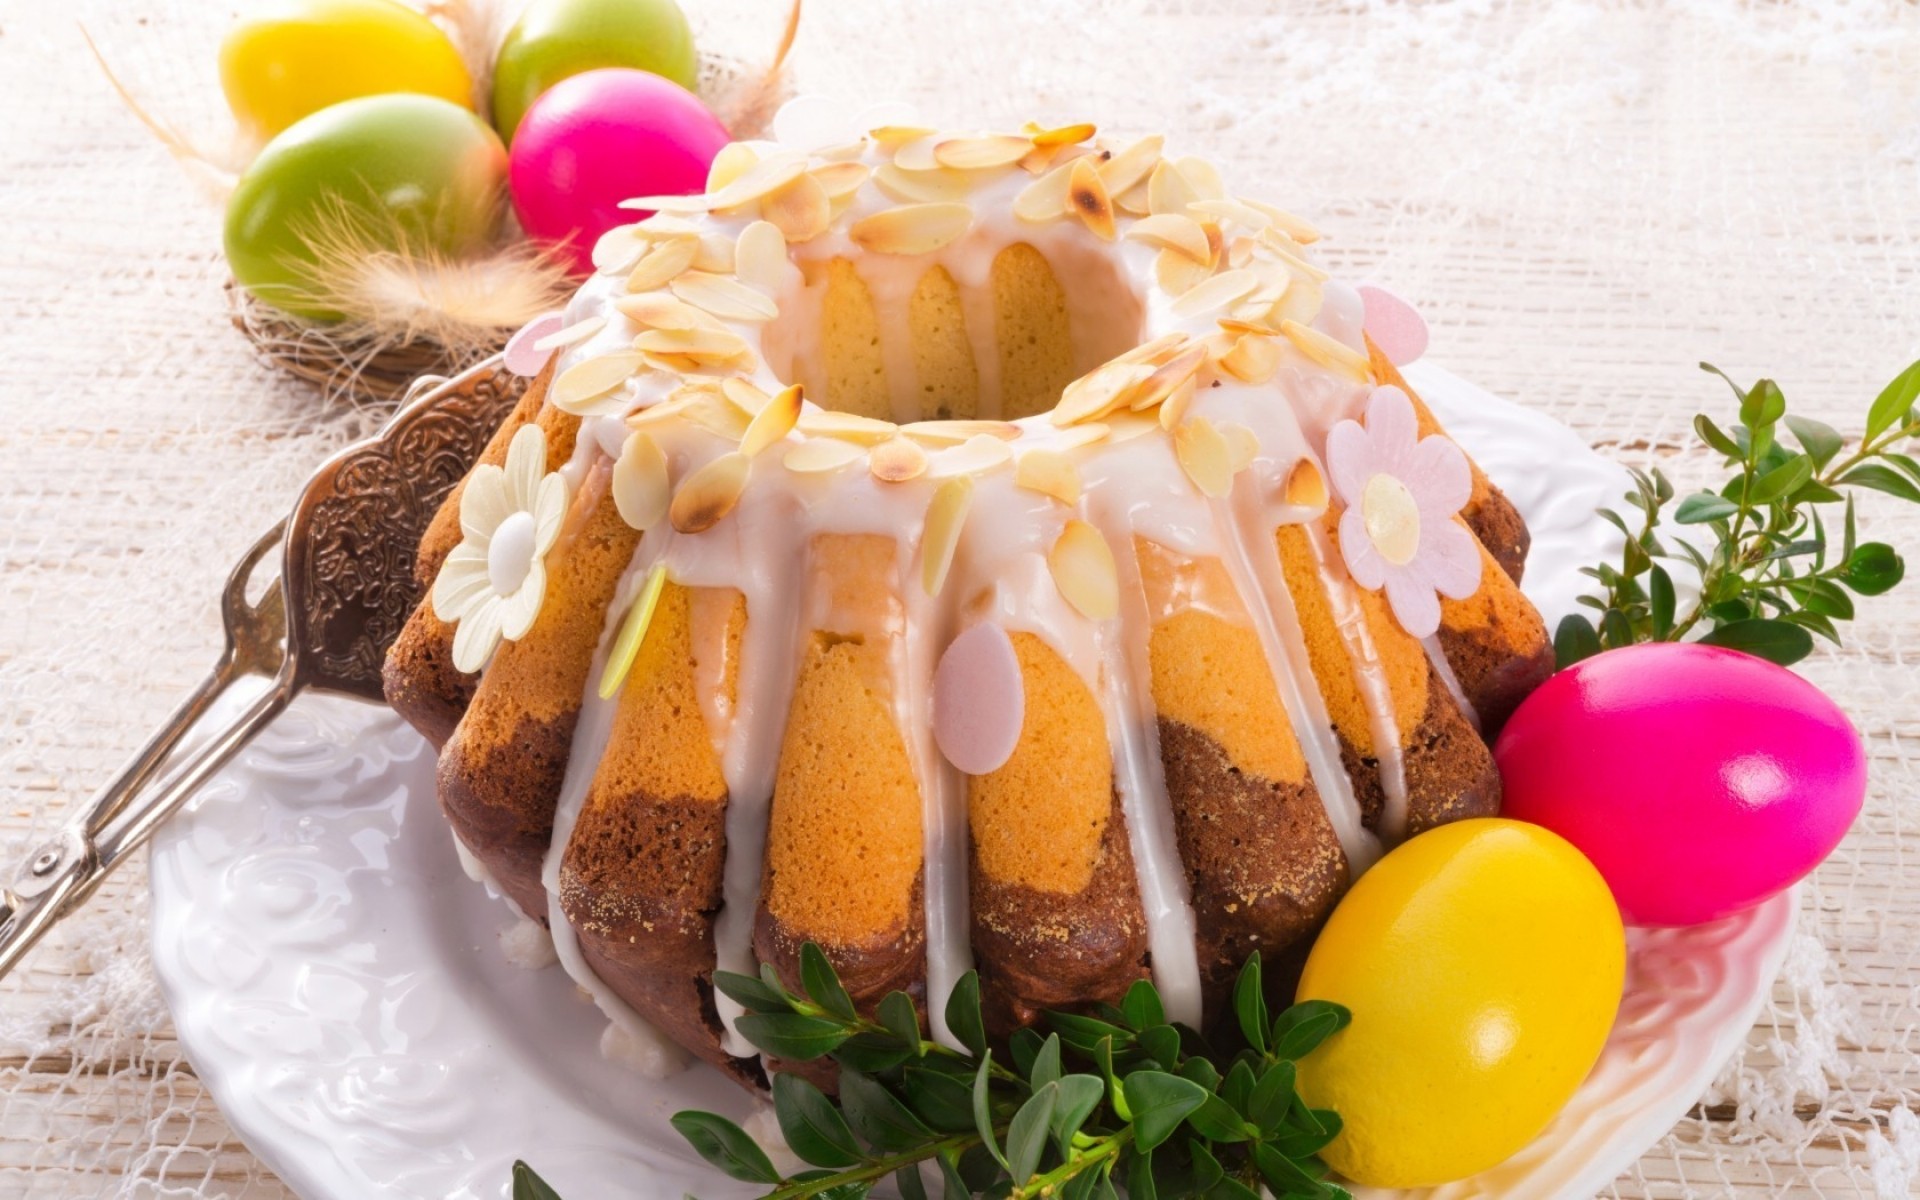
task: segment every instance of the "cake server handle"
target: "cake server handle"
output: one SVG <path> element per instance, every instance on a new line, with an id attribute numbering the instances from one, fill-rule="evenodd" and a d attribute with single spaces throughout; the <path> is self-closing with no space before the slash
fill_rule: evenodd
<path id="1" fill-rule="evenodd" d="M 281 544 L 284 521 L 257 541 L 231 573 L 221 602 L 227 641 L 211 673 L 105 787 L 52 838 L 32 852 L 0 893 L 0 977 L 4 977 L 54 924 L 89 898 L 106 876 L 186 802 L 197 789 L 279 713 L 299 690 L 293 661 L 286 652 L 287 626 L 281 582 L 276 577 L 256 604 L 246 600 L 246 585 L 265 556 Z M 178 752 L 183 738 L 232 687 L 245 677 L 271 676 L 269 687 L 240 714 L 183 759 Z"/>

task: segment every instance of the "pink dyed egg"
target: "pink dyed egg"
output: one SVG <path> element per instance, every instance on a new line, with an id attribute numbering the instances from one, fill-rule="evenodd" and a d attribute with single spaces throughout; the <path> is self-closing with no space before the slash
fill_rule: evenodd
<path id="1" fill-rule="evenodd" d="M 602 68 L 566 78 L 542 94 L 527 111 L 515 133 L 510 153 L 510 186 L 515 209 L 524 228 L 537 242 L 556 247 L 579 275 L 591 272 L 591 249 L 604 232 L 648 215 L 618 207 L 621 201 L 648 195 L 692 194 L 704 190 L 711 161 L 731 136 L 691 92 L 651 72 L 625 68 Z"/>
<path id="2" fill-rule="evenodd" d="M 1645 926 L 1677 926 L 1715 920 L 1757 905 L 1803 877 L 1834 849 L 1860 811 L 1866 787 L 1865 751 L 1849 720 L 1824 693 L 1787 669 L 1737 651 L 1695 644 L 1656 643 L 1611 650 L 1554 675 L 1514 712 L 1494 747 L 1504 788 L 1503 815 L 1544 825 L 1582 849 L 1607 880 L 1628 923 Z"/>
<path id="3" fill-rule="evenodd" d="M 935 671 L 933 683 L 933 733 L 943 755 L 957 768 L 970 775 L 986 775 L 1004 765 L 1016 749 L 1024 719 L 1024 684 L 1017 655 L 1008 634 L 997 624 L 983 621 L 965 630 L 948 645 Z"/>

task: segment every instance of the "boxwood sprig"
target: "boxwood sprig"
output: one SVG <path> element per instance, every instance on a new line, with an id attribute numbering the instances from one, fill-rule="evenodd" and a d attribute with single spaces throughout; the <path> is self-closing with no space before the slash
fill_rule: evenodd
<path id="1" fill-rule="evenodd" d="M 1295 1090 L 1295 1063 L 1350 1021 L 1346 1008 L 1314 1000 L 1272 1015 L 1266 1004 L 1257 952 L 1239 974 L 1233 998 L 1239 1043 L 1231 1053 L 1217 1052 L 1195 1029 L 1169 1022 L 1151 981 L 1135 982 L 1120 1002 L 1082 1014 L 1047 1013 L 1045 1031 L 1019 1029 L 1002 1052 L 988 1043 L 977 974 L 963 975 L 944 1009 L 958 1048 L 927 1038 L 905 993 L 888 994 L 870 1017 L 856 1011 L 822 951 L 810 944 L 801 951 L 801 992 L 789 991 L 768 967 L 758 977 L 716 972 L 715 986 L 747 1010 L 737 1027 L 761 1051 L 789 1061 L 831 1060 L 838 1068 L 838 1099 L 791 1072 L 773 1076 L 774 1113 L 789 1148 L 808 1167 L 785 1175 L 744 1129 L 718 1114 L 692 1110 L 676 1113 L 671 1122 L 703 1159 L 732 1178 L 764 1186 L 766 1200 L 855 1200 L 890 1178 L 906 1200 L 932 1200 L 920 1164 L 938 1172 L 942 1200 L 980 1196 L 998 1200 L 1116 1200 L 1123 1186 L 1130 1200 L 1253 1199 L 1262 1186 L 1285 1200 L 1330 1200 L 1347 1196 L 1315 1156 L 1342 1128 L 1336 1112 L 1308 1107 Z M 516 1163 L 515 1200 L 558 1200 L 530 1169 Z"/>
<path id="2" fill-rule="evenodd" d="M 1700 365 L 1726 382 L 1738 400 L 1738 422 L 1726 430 L 1704 413 L 1694 417 L 1693 429 L 1731 471 L 1724 485 L 1679 498 L 1663 472 L 1633 470 L 1627 516 L 1607 508 L 1599 513 L 1626 537 L 1620 560 L 1581 569 L 1599 584 L 1598 593 L 1579 600 L 1596 615 L 1569 614 L 1555 632 L 1556 655 L 1562 667 L 1607 649 L 1641 642 L 1694 640 L 1744 650 L 1784 665 L 1811 654 L 1816 634 L 1839 645 L 1838 622 L 1854 617 L 1853 595 L 1878 596 L 1901 582 L 1905 562 L 1890 544 L 1858 541 L 1854 489 L 1867 488 L 1920 505 L 1920 462 L 1909 452 L 1920 431 L 1920 361 L 1889 382 L 1869 408 L 1862 436 L 1854 443 L 1825 423 L 1789 413 L 1779 385 L 1764 378 L 1745 390 L 1711 364 Z M 1705 548 L 1679 536 L 1665 540 L 1656 532 L 1663 518 L 1677 525 L 1699 527 L 1712 536 Z M 1680 605 L 1674 567 L 1695 586 L 1696 598 Z"/>

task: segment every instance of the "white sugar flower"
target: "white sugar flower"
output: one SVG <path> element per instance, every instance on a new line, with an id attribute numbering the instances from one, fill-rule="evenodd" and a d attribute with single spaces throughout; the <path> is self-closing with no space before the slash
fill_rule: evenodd
<path id="1" fill-rule="evenodd" d="M 1384 590 L 1396 620 L 1413 637 L 1426 637 L 1437 631 L 1442 610 L 1436 593 L 1455 599 L 1470 597 L 1479 587 L 1482 563 L 1476 540 L 1455 518 L 1471 495 L 1471 472 L 1465 456 L 1453 442 L 1443 436 L 1420 437 L 1416 415 L 1407 394 L 1396 386 L 1381 386 L 1369 396 L 1364 425 L 1348 419 L 1333 427 L 1327 441 L 1327 472 L 1344 509 L 1339 524 L 1339 542 L 1351 577 L 1364 589 Z"/>
<path id="2" fill-rule="evenodd" d="M 567 481 L 558 473 L 545 473 L 546 437 L 539 425 L 527 424 L 511 440 L 504 467 L 485 463 L 475 468 L 467 480 L 461 496 L 460 518 L 464 539 L 449 555 L 435 582 L 431 597 L 434 613 L 443 621 L 457 624 L 453 648 L 454 666 L 461 672 L 476 672 L 488 662 L 501 640 L 517 641 L 531 628 L 543 602 L 547 579 L 544 560 L 559 536 L 569 501 Z"/>

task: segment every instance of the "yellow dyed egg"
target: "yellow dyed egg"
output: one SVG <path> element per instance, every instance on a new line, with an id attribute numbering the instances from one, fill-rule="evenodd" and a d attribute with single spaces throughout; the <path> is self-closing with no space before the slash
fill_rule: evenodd
<path id="1" fill-rule="evenodd" d="M 448 37 L 422 14 L 394 0 L 269 0 L 251 6 L 248 15 L 226 35 L 220 50 L 220 75 L 229 106 L 243 126 L 262 139 L 275 135 L 307 115 L 347 99 L 402 91 L 436 97 L 472 109 L 472 82 L 463 59 Z"/>
<path id="2" fill-rule="evenodd" d="M 1625 931 L 1605 880 L 1576 848 L 1552 832 L 1523 822 L 1490 818 L 1461 821 L 1423 833 L 1390 853 L 1366 873 L 1340 903 L 1309 953 L 1297 998 L 1334 1001 L 1351 1009 L 1352 1023 L 1299 1063 L 1299 1092 L 1310 1106 L 1338 1110 L 1344 1129 L 1321 1156 L 1354 1183 L 1385 1187 L 1429 1186 L 1473 1175 L 1507 1158 L 1537 1136 L 1573 1095 L 1599 1055 L 1620 1004 L 1625 967 Z"/>

